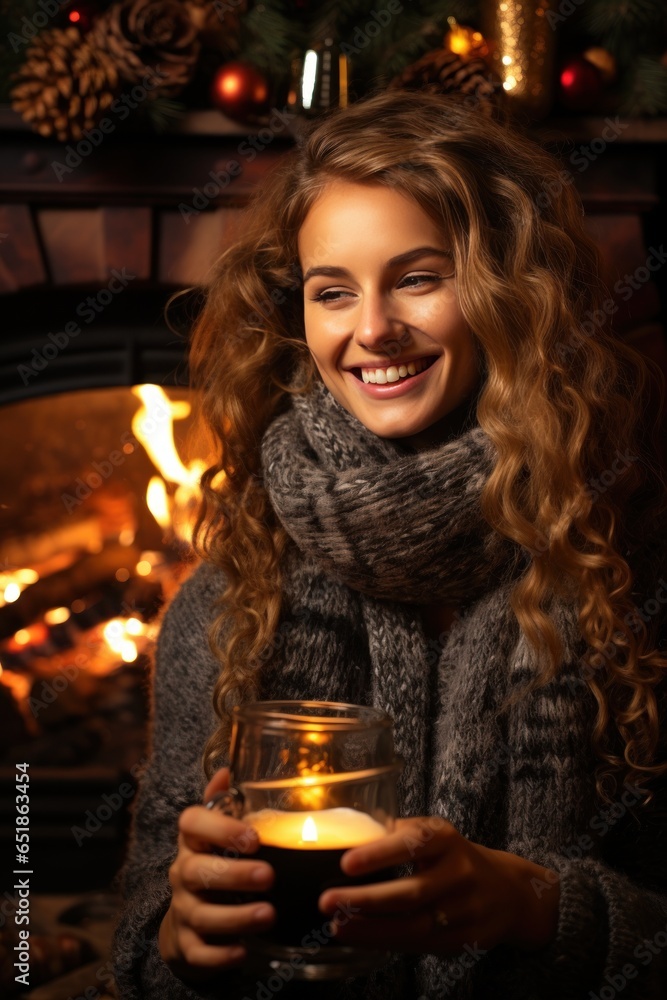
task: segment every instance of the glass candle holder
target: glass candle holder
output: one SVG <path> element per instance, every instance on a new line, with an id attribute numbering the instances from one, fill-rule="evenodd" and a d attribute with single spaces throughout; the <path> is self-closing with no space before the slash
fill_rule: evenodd
<path id="1" fill-rule="evenodd" d="M 389 959 L 390 952 L 340 945 L 333 938 L 332 923 L 346 923 L 353 911 L 343 905 L 330 917 L 318 910 L 318 898 L 326 888 L 384 881 L 397 876 L 394 866 L 356 877 L 346 875 L 339 866 L 344 851 L 392 833 L 397 812 L 396 781 L 404 762 L 394 754 L 392 720 L 386 713 L 372 707 L 323 702 L 254 702 L 234 709 L 230 759 L 230 789 L 215 796 L 207 805 L 244 820 L 258 832 L 260 846 L 253 856 L 266 861 L 275 869 L 275 879 L 269 891 L 242 894 L 242 900 L 266 899 L 276 907 L 276 922 L 267 931 L 242 938 L 255 971 L 281 971 L 296 979 L 316 980 L 366 974 Z"/>

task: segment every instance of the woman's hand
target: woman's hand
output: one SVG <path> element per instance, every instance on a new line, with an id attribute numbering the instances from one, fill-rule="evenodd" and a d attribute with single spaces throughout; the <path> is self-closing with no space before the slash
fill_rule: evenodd
<path id="1" fill-rule="evenodd" d="M 248 824 L 201 805 L 185 808 L 179 819 L 178 853 L 168 872 L 173 891 L 170 906 L 161 924 L 159 935 L 159 948 L 163 959 L 179 977 L 199 982 L 209 979 L 222 968 L 239 966 L 246 957 L 246 951 L 238 942 L 238 934 L 267 930 L 275 920 L 275 909 L 267 902 L 228 905 L 208 900 L 208 893 L 217 890 L 258 892 L 271 886 L 275 875 L 274 869 L 265 862 L 233 857 L 236 852 L 251 853 L 257 850 L 259 843 L 256 833 Z M 223 768 L 213 776 L 204 793 L 205 800 L 229 786 L 229 768 Z M 230 849 L 230 856 L 221 856 L 211 853 L 213 847 Z"/>
<path id="2" fill-rule="evenodd" d="M 415 861 L 414 875 L 368 885 L 327 889 L 319 898 L 319 908 L 330 915 L 340 903 L 348 903 L 362 910 L 336 929 L 335 940 L 343 944 L 408 952 L 447 955 L 460 952 L 466 946 L 488 950 L 502 943 L 533 951 L 549 943 L 556 934 L 560 893 L 558 874 L 511 853 L 486 848 L 463 837 L 450 822 L 438 816 L 397 819 L 394 831 L 384 838 L 346 851 L 340 862 L 345 874 L 359 876 L 380 868 Z M 531 884 L 532 877 L 549 888 L 538 896 Z M 442 924 L 435 923 L 434 913 L 437 909 L 442 915 Z"/>

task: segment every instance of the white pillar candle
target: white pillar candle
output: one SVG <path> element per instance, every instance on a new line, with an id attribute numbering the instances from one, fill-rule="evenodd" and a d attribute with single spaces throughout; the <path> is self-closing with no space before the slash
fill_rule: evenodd
<path id="1" fill-rule="evenodd" d="M 310 811 L 285 811 L 266 808 L 246 814 L 242 819 L 256 830 L 261 844 L 276 847 L 306 849 L 317 849 L 328 848 L 347 849 L 376 840 L 388 834 L 386 828 L 367 813 L 346 807 Z"/>

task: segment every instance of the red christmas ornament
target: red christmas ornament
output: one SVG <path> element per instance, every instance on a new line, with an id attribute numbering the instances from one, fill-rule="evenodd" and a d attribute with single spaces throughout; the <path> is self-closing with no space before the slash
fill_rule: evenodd
<path id="1" fill-rule="evenodd" d="M 82 3 L 76 3 L 73 7 L 65 12 L 66 21 L 68 26 L 75 26 L 83 33 L 87 32 L 90 28 L 93 18 L 97 12 L 92 4 Z"/>
<path id="2" fill-rule="evenodd" d="M 569 110 L 578 111 L 595 110 L 600 100 L 604 87 L 603 77 L 599 69 L 585 58 L 579 57 L 574 57 L 561 69 L 559 95 L 560 103 Z"/>
<path id="3" fill-rule="evenodd" d="M 251 121 L 267 113 L 270 105 L 270 89 L 268 81 L 253 65 L 239 61 L 225 63 L 215 74 L 211 88 L 211 98 L 216 107 L 229 117 L 242 122 Z"/>

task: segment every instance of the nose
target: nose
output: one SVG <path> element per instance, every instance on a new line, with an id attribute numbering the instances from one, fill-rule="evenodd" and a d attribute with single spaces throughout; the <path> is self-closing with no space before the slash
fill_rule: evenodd
<path id="1" fill-rule="evenodd" d="M 410 337 L 406 323 L 391 312 L 392 308 L 384 296 L 378 291 L 365 291 L 361 298 L 354 333 L 354 341 L 374 355 L 384 355 L 390 360 L 400 355 Z"/>

